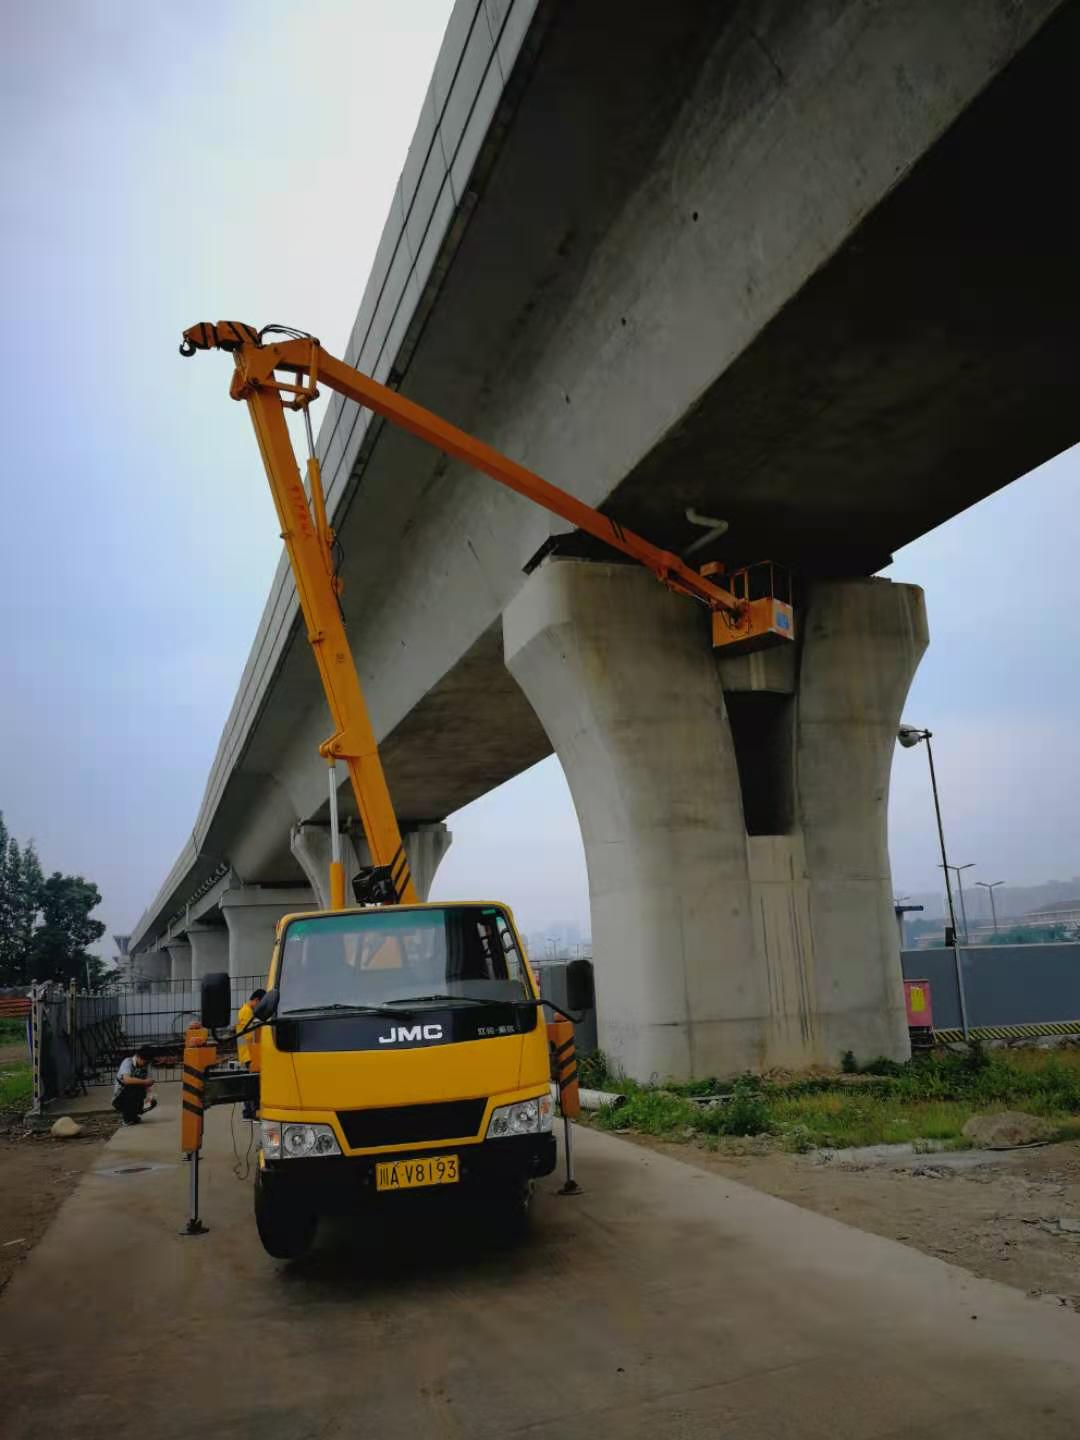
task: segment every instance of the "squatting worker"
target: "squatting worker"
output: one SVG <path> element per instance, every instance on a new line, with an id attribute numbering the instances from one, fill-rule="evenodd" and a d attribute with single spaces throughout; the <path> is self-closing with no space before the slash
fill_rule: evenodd
<path id="1" fill-rule="evenodd" d="M 260 1026 L 244 1035 L 239 1034 L 252 1022 L 255 1008 L 265 995 L 265 990 L 260 988 L 253 991 L 248 1000 L 240 1008 L 237 1015 L 236 1031 L 238 1035 L 238 1056 L 240 1063 L 255 1071 L 260 1070 L 259 1059 Z"/>
<path id="2" fill-rule="evenodd" d="M 152 1058 L 149 1047 L 143 1046 L 122 1061 L 116 1074 L 114 1086 L 113 1107 L 120 1113 L 124 1125 L 132 1125 L 140 1122 L 143 1113 L 156 1108 L 157 1101 L 148 1094 L 154 1083 L 148 1076 L 148 1069 Z"/>

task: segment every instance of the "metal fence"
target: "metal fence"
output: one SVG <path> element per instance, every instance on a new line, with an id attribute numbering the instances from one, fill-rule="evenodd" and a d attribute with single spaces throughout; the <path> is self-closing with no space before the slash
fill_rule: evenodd
<path id="1" fill-rule="evenodd" d="M 144 1044 L 151 1050 L 153 1079 L 166 1082 L 180 1079 L 184 1036 L 188 1025 L 199 1019 L 201 980 L 126 981 L 104 993 L 88 994 L 41 986 L 31 1002 L 31 1050 L 35 1110 L 52 1099 L 86 1092 L 89 1086 L 111 1082 L 122 1059 Z M 263 981 L 262 976 L 231 978 L 233 1013 Z"/>
<path id="2" fill-rule="evenodd" d="M 973 1029 L 1052 1026 L 1075 1021 L 1080 1030 L 1080 943 L 1040 944 L 961 947 L 959 952 L 969 1025 Z M 903 977 L 930 980 L 935 1030 L 955 1029 L 962 1025 L 953 950 L 937 948 L 902 951 Z"/>

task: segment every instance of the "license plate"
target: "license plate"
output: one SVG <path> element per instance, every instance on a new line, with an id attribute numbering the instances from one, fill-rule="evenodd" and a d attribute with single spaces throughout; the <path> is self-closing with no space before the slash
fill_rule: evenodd
<path id="1" fill-rule="evenodd" d="M 376 1190 L 387 1191 L 455 1183 L 460 1179 L 459 1164 L 457 1155 L 440 1156 L 376 1163 Z"/>

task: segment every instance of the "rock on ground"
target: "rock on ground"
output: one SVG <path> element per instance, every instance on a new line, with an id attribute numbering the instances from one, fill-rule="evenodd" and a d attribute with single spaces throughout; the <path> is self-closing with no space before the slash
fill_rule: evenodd
<path id="1" fill-rule="evenodd" d="M 82 1133 L 83 1127 L 68 1116 L 61 1116 L 50 1126 L 50 1132 L 54 1138 L 74 1138 Z"/>
<path id="2" fill-rule="evenodd" d="M 1006 1111 L 993 1114 L 974 1115 L 964 1126 L 963 1133 L 976 1147 L 993 1150 L 1010 1149 L 1015 1147 L 1049 1140 L 1054 1137 L 1055 1129 L 1050 1123 L 1038 1117 L 1021 1112 Z"/>

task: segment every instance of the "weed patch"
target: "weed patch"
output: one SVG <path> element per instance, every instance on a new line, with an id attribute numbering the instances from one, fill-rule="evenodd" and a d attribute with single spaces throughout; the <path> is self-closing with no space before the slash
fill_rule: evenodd
<path id="1" fill-rule="evenodd" d="M 973 1114 L 1009 1108 L 1022 1110 L 1054 1121 L 1060 1136 L 1080 1135 L 1080 1052 L 1017 1051 L 988 1055 L 977 1048 L 965 1055 L 936 1055 L 901 1064 L 883 1059 L 863 1068 L 857 1076 L 814 1077 L 778 1084 L 747 1076 L 731 1082 L 708 1080 L 662 1088 L 606 1077 L 628 1097 L 624 1107 L 599 1111 L 594 1122 L 607 1129 L 633 1129 L 649 1135 L 679 1140 L 727 1136 L 773 1135 L 786 1150 L 805 1151 L 816 1147 L 845 1148 L 898 1143 L 965 1148 L 964 1127 Z M 691 1097 L 716 1096 L 721 1103 L 703 1107 Z"/>
<path id="2" fill-rule="evenodd" d="M 602 1050 L 598 1049 L 578 1057 L 578 1080 L 581 1088 L 602 1091 L 615 1090 L 619 1088 L 622 1082 L 617 1070 Z"/>
<path id="3" fill-rule="evenodd" d="M 0 1113 L 6 1112 L 25 1111 L 30 1104 L 32 1097 L 32 1077 L 29 1062 L 19 1062 L 13 1065 L 5 1066 L 0 1072 Z"/>

